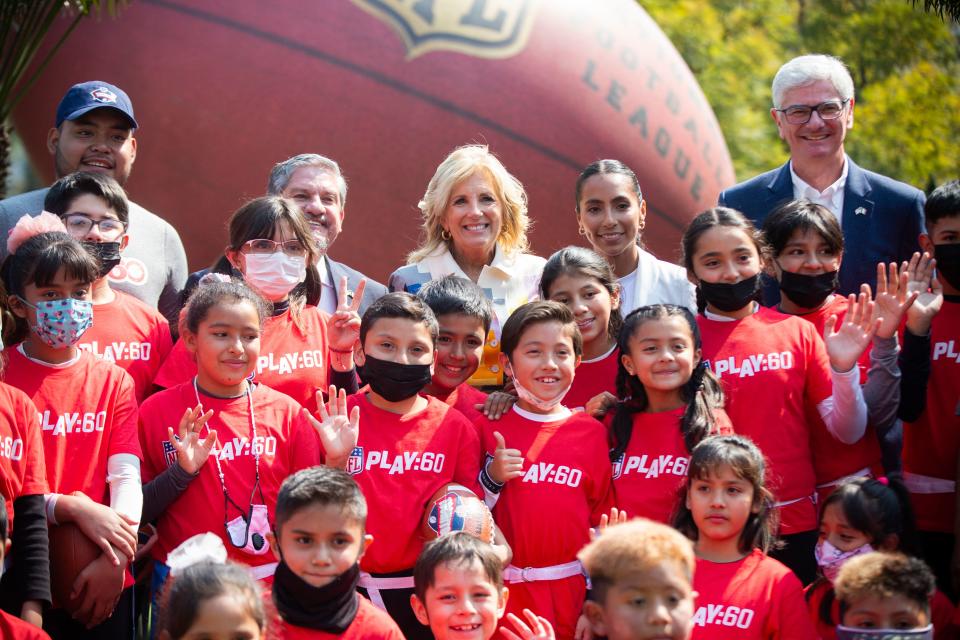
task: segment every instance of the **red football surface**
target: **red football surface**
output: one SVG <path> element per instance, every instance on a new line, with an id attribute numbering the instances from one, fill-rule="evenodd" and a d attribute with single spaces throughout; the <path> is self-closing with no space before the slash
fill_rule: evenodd
<path id="1" fill-rule="evenodd" d="M 528 189 L 534 251 L 545 256 L 564 245 L 581 243 L 573 214 L 575 177 L 586 164 L 603 157 L 622 159 L 638 173 L 649 208 L 644 241 L 661 258 L 676 260 L 680 230 L 694 214 L 714 204 L 719 191 L 735 181 L 731 163 L 719 126 L 695 79 L 665 35 L 634 0 L 417 0 L 353 0 L 349 2 L 222 0 L 139 0 L 126 7 L 119 18 L 82 22 L 16 111 L 13 120 L 37 168 L 51 179 L 53 162 L 44 144 L 58 102 L 70 84 L 95 78 L 115 83 L 130 93 L 140 125 L 138 157 L 127 189 L 134 200 L 170 220 L 180 230 L 194 269 L 208 264 L 226 244 L 225 219 L 247 198 L 263 194 L 271 165 L 299 152 L 319 152 L 339 161 L 350 185 L 343 231 L 330 255 L 383 280 L 417 243 L 421 223 L 416 205 L 438 163 L 458 144 L 485 141 Z"/>
<path id="2" fill-rule="evenodd" d="M 49 544 L 51 587 L 54 607 L 72 612 L 80 605 L 79 601 L 70 601 L 69 597 L 75 580 L 81 571 L 100 555 L 100 549 L 72 522 L 58 525 L 49 525 Z"/>
<path id="3" fill-rule="evenodd" d="M 493 518 L 483 501 L 469 489 L 457 483 L 450 483 L 440 488 L 426 504 L 421 529 L 422 536 L 428 540 L 438 538 L 445 534 L 457 531 L 464 531 L 486 542 L 493 542 Z"/>

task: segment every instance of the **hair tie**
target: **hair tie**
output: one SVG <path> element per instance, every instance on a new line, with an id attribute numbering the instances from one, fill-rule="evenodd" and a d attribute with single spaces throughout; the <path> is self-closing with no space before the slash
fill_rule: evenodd
<path id="1" fill-rule="evenodd" d="M 197 286 L 201 286 L 219 282 L 230 282 L 231 278 L 229 275 L 216 272 L 209 272 L 202 277 L 201 277 Z"/>
<path id="2" fill-rule="evenodd" d="M 7 250 L 9 254 L 15 254 L 19 247 L 35 236 L 43 233 L 54 232 L 66 233 L 66 228 L 58 216 L 43 210 L 37 217 L 26 215 L 22 216 L 8 233 Z"/>
<path id="3" fill-rule="evenodd" d="M 889 481 L 887 477 L 885 476 L 881 476 L 877 478 L 876 477 L 877 482 L 885 486 L 889 486 Z"/>
<path id="4" fill-rule="evenodd" d="M 188 567 L 203 562 L 210 562 L 218 564 L 225 564 L 227 560 L 227 551 L 222 541 L 217 535 L 210 532 L 206 532 L 201 534 L 197 534 L 186 540 L 168 554 L 166 562 L 170 570 L 170 575 L 175 577 Z"/>

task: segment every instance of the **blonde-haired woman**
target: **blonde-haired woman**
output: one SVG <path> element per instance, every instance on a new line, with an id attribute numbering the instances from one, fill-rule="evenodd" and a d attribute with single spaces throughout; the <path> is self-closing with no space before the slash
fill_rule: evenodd
<path id="1" fill-rule="evenodd" d="M 529 245 L 526 234 L 529 223 L 526 195 L 522 185 L 484 145 L 468 145 L 454 149 L 438 167 L 419 205 L 423 218 L 424 242 L 407 257 L 407 265 L 396 270 L 390 277 L 388 287 L 392 291 L 416 292 L 424 283 L 452 274 L 470 279 L 483 289 L 493 305 L 495 317 L 488 335 L 480 367 L 469 382 L 479 386 L 503 384 L 503 375 L 498 362 L 500 328 L 515 308 L 537 297 L 537 288 L 545 259 L 527 253 Z"/>

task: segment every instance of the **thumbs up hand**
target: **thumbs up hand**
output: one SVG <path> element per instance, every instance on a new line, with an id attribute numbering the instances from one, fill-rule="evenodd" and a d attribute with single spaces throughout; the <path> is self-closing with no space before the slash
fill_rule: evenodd
<path id="1" fill-rule="evenodd" d="M 494 432 L 493 434 L 497 444 L 493 459 L 490 462 L 487 468 L 487 472 L 494 481 L 501 484 L 518 477 L 522 477 L 524 473 L 523 468 L 524 459 L 518 449 L 507 448 L 504 438 L 499 432 Z"/>

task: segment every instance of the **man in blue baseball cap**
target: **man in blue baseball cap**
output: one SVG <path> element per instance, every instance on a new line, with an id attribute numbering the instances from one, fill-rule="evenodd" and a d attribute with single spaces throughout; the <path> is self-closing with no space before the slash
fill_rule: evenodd
<path id="1" fill-rule="evenodd" d="M 48 131 L 47 147 L 53 157 L 57 179 L 78 171 L 108 174 L 124 186 L 129 177 L 137 154 L 137 142 L 133 134 L 138 127 L 131 101 L 125 92 L 117 86 L 101 81 L 90 81 L 71 86 L 56 109 L 55 126 Z M 159 309 L 175 326 L 180 294 L 187 276 L 186 256 L 179 236 L 174 228 L 163 219 L 130 201 L 128 235 L 130 240 L 122 255 L 121 263 L 110 272 L 110 282 L 112 287 L 126 292 Z M 43 210 L 44 198 L 48 189 L 40 189 L 0 201 L 0 239 L 6 238 L 8 232 L 24 214 L 37 215 Z M 0 260 L 6 256 L 6 242 L 0 242 Z"/>

